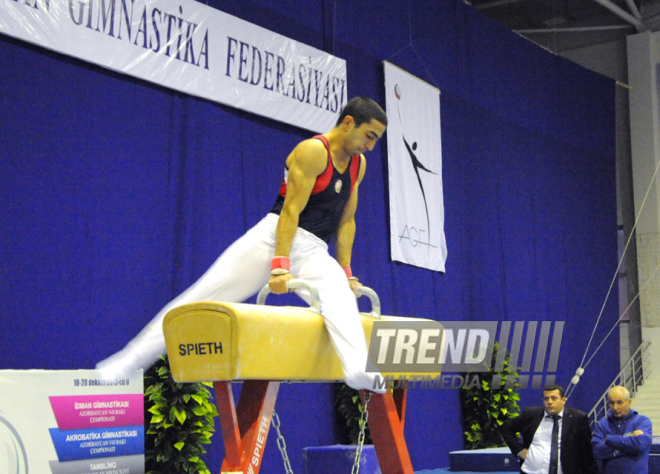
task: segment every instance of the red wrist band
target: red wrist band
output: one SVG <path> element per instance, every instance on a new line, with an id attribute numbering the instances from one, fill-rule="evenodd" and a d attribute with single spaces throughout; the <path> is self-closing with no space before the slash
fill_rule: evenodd
<path id="1" fill-rule="evenodd" d="M 275 257 L 272 259 L 271 268 L 271 272 L 272 270 L 283 269 L 287 271 L 287 272 L 290 271 L 290 259 L 287 257 Z"/>
<path id="2" fill-rule="evenodd" d="M 350 266 L 342 266 L 342 268 L 344 271 L 348 279 L 352 278 L 352 271 Z"/>

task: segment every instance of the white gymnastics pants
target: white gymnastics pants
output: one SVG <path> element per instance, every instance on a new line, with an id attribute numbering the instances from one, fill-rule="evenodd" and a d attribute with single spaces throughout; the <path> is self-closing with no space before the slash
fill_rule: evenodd
<path id="1" fill-rule="evenodd" d="M 124 349 L 97 364 L 96 368 L 102 371 L 104 378 L 115 378 L 131 370 L 148 369 L 166 350 L 162 326 L 163 319 L 168 311 L 184 304 L 201 301 L 242 302 L 258 292 L 267 283 L 270 276 L 270 263 L 274 255 L 275 233 L 279 216 L 269 213 L 266 217 L 230 246 L 194 284 L 164 307 L 136 337 L 129 342 Z M 354 389 L 366 389 L 382 393 L 385 389 L 374 389 L 374 379 L 377 373 L 366 373 L 367 348 L 356 299 L 338 262 L 329 255 L 327 244 L 312 234 L 299 228 L 292 243 L 290 255 L 291 273 L 294 277 L 307 280 L 318 289 L 321 312 L 335 350 L 341 360 L 344 378 L 347 384 Z M 296 292 L 305 300 L 309 299 L 306 291 Z"/>

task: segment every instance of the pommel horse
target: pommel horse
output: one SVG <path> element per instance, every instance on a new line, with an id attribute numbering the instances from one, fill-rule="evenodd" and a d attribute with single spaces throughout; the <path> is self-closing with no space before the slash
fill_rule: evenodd
<path id="1" fill-rule="evenodd" d="M 279 307 L 263 305 L 270 289 L 266 285 L 258 295 L 256 305 L 240 303 L 202 302 L 188 304 L 172 309 L 164 318 L 163 327 L 172 375 L 177 382 L 213 382 L 225 449 L 221 473 L 259 473 L 277 396 L 281 382 L 335 382 L 343 380 L 341 365 L 332 345 L 319 310 L 318 294 L 315 288 L 303 280 L 290 280 L 289 289 L 301 288 L 310 292 L 311 304 L 309 308 L 285 306 Z M 381 470 L 385 474 L 414 473 L 403 433 L 407 390 L 400 388 L 384 394 L 372 394 L 368 406 L 369 414 L 368 423 Z M 368 345 L 375 320 L 420 320 L 416 318 L 404 318 L 380 315 L 380 303 L 374 290 L 363 287 L 362 292 L 370 298 L 373 312 L 360 314 Z M 243 387 L 236 407 L 231 386 L 231 381 L 243 381 Z M 363 402 L 369 391 L 359 391 Z"/>

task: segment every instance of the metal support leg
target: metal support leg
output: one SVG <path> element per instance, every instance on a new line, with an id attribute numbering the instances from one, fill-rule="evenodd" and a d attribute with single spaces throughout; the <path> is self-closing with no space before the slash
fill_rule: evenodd
<path id="1" fill-rule="evenodd" d="M 230 381 L 221 381 L 214 384 L 225 449 L 225 457 L 220 472 L 248 472 L 256 474 L 259 472 L 279 388 L 281 382 L 265 381 L 244 381 L 237 409 L 235 405 Z"/>

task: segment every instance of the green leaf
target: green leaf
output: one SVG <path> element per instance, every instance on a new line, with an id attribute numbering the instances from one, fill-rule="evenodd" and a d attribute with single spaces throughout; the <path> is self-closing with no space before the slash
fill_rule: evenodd
<path id="1" fill-rule="evenodd" d="M 204 416 L 207 412 L 208 411 L 205 407 L 201 406 L 197 406 L 197 407 L 192 408 L 193 413 L 198 416 Z"/>
<path id="2" fill-rule="evenodd" d="M 154 415 L 151 419 L 150 424 L 157 424 L 163 421 L 164 417 L 161 415 Z"/>
<path id="3" fill-rule="evenodd" d="M 170 420 L 174 422 L 174 419 L 178 420 L 180 424 L 182 424 L 186 421 L 187 415 L 185 410 L 180 410 L 175 406 L 173 406 L 170 411 Z"/>
<path id="4" fill-rule="evenodd" d="M 175 443 L 174 446 L 177 450 L 181 451 L 185 444 L 184 442 L 177 442 L 179 443 Z"/>

